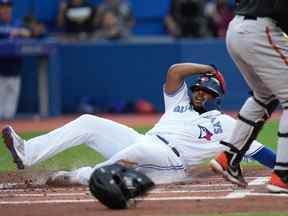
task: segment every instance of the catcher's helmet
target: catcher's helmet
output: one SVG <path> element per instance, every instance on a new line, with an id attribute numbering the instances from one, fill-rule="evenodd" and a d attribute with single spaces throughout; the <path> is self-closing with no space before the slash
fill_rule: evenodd
<path id="1" fill-rule="evenodd" d="M 125 209 L 129 207 L 129 200 L 139 196 L 144 195 L 148 191 L 153 188 L 154 184 L 147 176 L 141 173 L 129 168 L 123 166 L 118 164 L 111 164 L 113 165 L 104 166 L 95 170 L 90 178 L 89 183 L 89 187 L 92 194 L 103 204 L 109 208 L 114 209 Z"/>
<path id="2" fill-rule="evenodd" d="M 204 74 L 197 79 L 195 83 L 190 86 L 190 89 L 192 92 L 198 89 L 201 89 L 210 93 L 215 97 L 220 97 L 224 95 L 224 91 L 220 83 L 215 77 L 214 75 L 210 74 Z"/>

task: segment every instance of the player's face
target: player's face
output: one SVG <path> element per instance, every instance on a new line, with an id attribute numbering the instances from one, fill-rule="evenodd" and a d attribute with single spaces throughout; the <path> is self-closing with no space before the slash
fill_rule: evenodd
<path id="1" fill-rule="evenodd" d="M 214 98 L 213 95 L 207 92 L 200 89 L 198 90 L 193 91 L 192 96 L 192 103 L 194 107 L 203 107 L 203 106 L 207 100 L 209 100 L 213 98 Z"/>

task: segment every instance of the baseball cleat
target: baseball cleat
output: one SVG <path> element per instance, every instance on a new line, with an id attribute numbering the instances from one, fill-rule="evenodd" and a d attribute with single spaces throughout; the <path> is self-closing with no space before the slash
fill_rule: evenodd
<path id="1" fill-rule="evenodd" d="M 59 172 L 52 173 L 48 178 L 46 182 L 46 185 L 56 187 L 71 186 L 76 185 L 80 185 L 80 183 L 73 178 L 71 174 L 71 172 L 67 171 L 57 171 Z"/>
<path id="2" fill-rule="evenodd" d="M 286 171 L 274 170 L 271 176 L 271 179 L 267 186 L 268 191 L 272 193 L 288 193 L 288 171 Z"/>
<path id="3" fill-rule="evenodd" d="M 232 167 L 229 165 L 230 159 L 233 156 L 227 152 L 222 152 L 215 158 L 217 159 L 212 159 L 209 164 L 210 168 L 216 173 L 218 173 L 222 175 L 224 179 L 225 179 L 230 182 L 239 186 L 240 187 L 246 188 L 247 186 L 247 184 L 242 174 L 242 172 L 239 164 L 238 168 L 237 166 L 236 168 Z"/>
<path id="4" fill-rule="evenodd" d="M 4 143 L 10 152 L 13 159 L 14 163 L 16 163 L 18 169 L 24 169 L 24 165 L 22 159 L 20 158 L 21 154 L 24 158 L 24 140 L 19 137 L 16 133 L 11 126 L 5 126 L 2 130 L 2 135 L 4 142 Z"/>

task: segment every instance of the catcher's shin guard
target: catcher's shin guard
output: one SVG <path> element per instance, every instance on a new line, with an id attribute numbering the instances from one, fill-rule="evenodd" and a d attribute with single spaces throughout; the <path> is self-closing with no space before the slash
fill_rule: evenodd
<path id="1" fill-rule="evenodd" d="M 257 137 L 263 126 L 265 122 L 271 115 L 278 105 L 279 101 L 274 99 L 270 101 L 267 105 L 261 102 L 253 96 L 253 97 L 248 98 L 240 111 L 238 115 L 238 120 L 235 127 L 237 131 L 234 131 L 231 138 L 229 142 L 238 149 L 240 153 L 235 163 L 239 163 L 246 152 L 249 148 L 251 144 Z"/>
<path id="2" fill-rule="evenodd" d="M 229 150 L 220 154 L 216 159 L 211 160 L 210 165 L 213 170 L 221 174 L 227 180 L 242 187 L 246 187 L 247 184 L 242 176 L 242 172 L 240 167 L 240 163 L 242 159 L 252 143 L 256 138 L 263 126 L 265 122 L 270 116 L 278 104 L 278 100 L 273 100 L 266 106 L 254 97 L 249 97 L 245 103 L 238 116 L 238 119 L 236 127 L 237 132 L 234 131 L 230 143 L 221 141 L 221 143 L 229 148 Z M 248 118 L 248 116 L 252 118 Z"/>

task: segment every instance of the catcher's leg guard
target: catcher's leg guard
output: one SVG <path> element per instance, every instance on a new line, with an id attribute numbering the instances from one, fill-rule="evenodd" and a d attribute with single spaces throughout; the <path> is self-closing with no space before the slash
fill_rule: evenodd
<path id="1" fill-rule="evenodd" d="M 274 169 L 277 170 L 284 170 L 288 171 L 288 156 L 287 158 L 288 152 L 288 109 L 285 109 L 282 114 L 279 124 L 278 140 L 277 151 L 277 156 L 276 163 Z"/>
<path id="2" fill-rule="evenodd" d="M 234 130 L 230 139 L 228 142 L 238 149 L 239 153 L 235 159 L 235 164 L 240 163 L 245 153 L 249 148 L 254 139 L 255 139 L 261 130 L 265 122 L 271 115 L 278 105 L 280 103 L 275 99 L 268 101 L 267 105 L 266 105 L 257 99 L 253 96 L 248 98 L 240 111 L 236 125 L 235 130 Z M 233 151 L 230 152 L 233 153 Z"/>
<path id="3" fill-rule="evenodd" d="M 278 105 L 278 100 L 270 100 L 267 106 L 262 103 L 253 97 L 249 97 L 246 101 L 239 114 L 235 129 L 229 142 L 221 141 L 221 144 L 227 146 L 229 150 L 220 154 L 217 158 L 211 161 L 210 164 L 213 170 L 223 175 L 224 178 L 233 183 L 243 187 L 247 185 L 242 175 L 240 166 L 240 162 L 253 141 L 257 136 L 265 122 L 269 118 L 271 114 Z"/>

